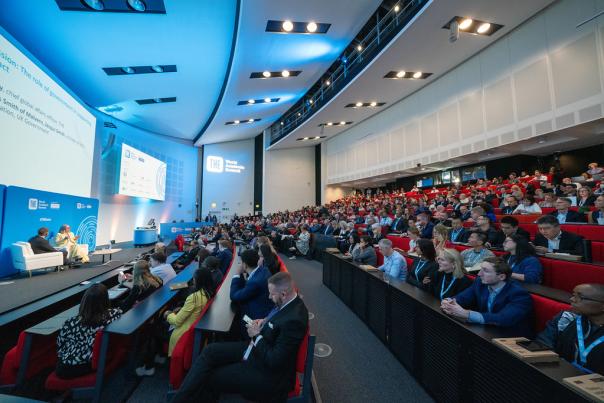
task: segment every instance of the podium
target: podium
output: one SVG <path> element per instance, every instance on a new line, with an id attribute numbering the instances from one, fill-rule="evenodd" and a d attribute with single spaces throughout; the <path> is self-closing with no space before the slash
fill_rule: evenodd
<path id="1" fill-rule="evenodd" d="M 134 228 L 133 239 L 133 243 L 135 247 L 154 244 L 157 242 L 157 228 Z"/>

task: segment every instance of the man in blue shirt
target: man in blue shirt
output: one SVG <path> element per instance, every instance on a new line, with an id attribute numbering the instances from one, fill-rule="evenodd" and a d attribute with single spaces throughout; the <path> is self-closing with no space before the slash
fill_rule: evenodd
<path id="1" fill-rule="evenodd" d="M 267 268 L 263 266 L 258 267 L 259 255 L 255 250 L 246 250 L 241 253 L 241 266 L 232 269 L 236 270 L 236 274 L 233 276 L 230 291 L 230 296 L 232 301 L 240 304 L 242 314 L 247 315 L 252 319 L 265 318 L 274 306 L 269 298 L 267 284 L 268 279 L 271 275 Z M 247 273 L 247 280 L 243 278 L 243 272 Z"/>
<path id="2" fill-rule="evenodd" d="M 526 290 L 514 282 L 510 282 L 512 270 L 506 262 L 499 257 L 488 257 L 481 264 L 481 269 L 473 285 L 455 296 L 455 298 L 445 298 L 441 303 L 441 309 L 447 314 L 458 319 L 465 320 L 470 323 L 489 324 L 504 328 L 509 336 L 531 336 L 532 332 L 531 322 L 533 314 L 533 307 L 532 298 Z"/>
<path id="3" fill-rule="evenodd" d="M 387 275 L 405 281 L 407 274 L 407 266 L 405 258 L 399 253 L 393 249 L 392 242 L 388 239 L 381 239 L 378 244 L 380 251 L 384 257 L 384 263 L 377 268 L 382 271 Z"/>

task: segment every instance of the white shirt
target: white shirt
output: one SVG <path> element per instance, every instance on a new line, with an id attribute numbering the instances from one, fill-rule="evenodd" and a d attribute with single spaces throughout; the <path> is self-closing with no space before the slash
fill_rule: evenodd
<path id="1" fill-rule="evenodd" d="M 548 239 L 548 252 L 552 252 L 559 249 L 560 238 L 561 236 L 561 232 L 552 240 L 553 239 Z"/>
<path id="2" fill-rule="evenodd" d="M 176 277 L 176 273 L 171 265 L 167 263 L 165 263 L 151 268 L 151 270 L 150 270 L 152 274 L 161 278 L 163 282 L 163 284 L 165 284 L 175 277 Z"/>

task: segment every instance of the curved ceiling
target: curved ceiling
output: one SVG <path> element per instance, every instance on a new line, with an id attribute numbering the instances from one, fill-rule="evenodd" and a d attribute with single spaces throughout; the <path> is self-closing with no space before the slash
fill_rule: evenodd
<path id="1" fill-rule="evenodd" d="M 208 128 L 198 140 L 197 145 L 243 139 L 256 136 L 273 123 L 295 103 L 320 78 L 358 33 L 380 4 L 382 0 L 304 0 L 243 0 L 234 57 L 225 93 L 215 116 Z M 331 25 L 326 34 L 289 34 L 264 32 L 269 20 L 327 23 Z M 250 79 L 250 72 L 281 71 L 285 69 L 302 71 L 298 77 L 262 79 Z M 279 98 L 279 102 L 249 105 L 237 105 L 241 100 Z M 243 122 L 249 119 L 261 119 L 255 122 L 236 125 L 224 125 L 237 120 Z"/>
<path id="2" fill-rule="evenodd" d="M 220 96 L 228 69 L 236 26 L 238 0 L 201 1 L 197 0 L 164 0 L 166 14 L 121 13 L 60 10 L 56 2 L 51 0 L 0 0 L 0 25 L 7 31 L 87 104 L 118 119 L 148 131 L 189 140 L 193 140 L 209 120 Z M 103 71 L 103 67 L 148 66 L 155 65 L 176 65 L 177 72 L 109 76 Z M 140 105 L 134 100 L 176 97 L 176 102 Z"/>
<path id="3" fill-rule="evenodd" d="M 357 124 L 412 94 L 499 39 L 552 2 L 554 0 L 509 0 L 504 2 L 492 0 L 457 0 L 455 1 L 432 1 L 398 35 L 363 71 L 335 97 L 301 125 L 271 147 L 272 149 L 298 147 L 303 147 L 316 144 L 320 141 L 297 141 L 298 138 L 321 136 L 326 136 L 325 141 L 349 129 L 351 125 L 326 127 L 322 130 L 319 125 L 326 122 L 336 122 L 345 121 Z M 449 31 L 441 28 L 455 16 L 469 16 L 484 21 L 491 21 L 505 26 L 490 36 L 462 34 L 456 43 L 449 43 Z M 433 74 L 425 80 L 392 80 L 383 78 L 389 71 L 420 71 Z M 346 104 L 372 101 L 387 103 L 384 107 L 368 108 L 345 108 Z"/>

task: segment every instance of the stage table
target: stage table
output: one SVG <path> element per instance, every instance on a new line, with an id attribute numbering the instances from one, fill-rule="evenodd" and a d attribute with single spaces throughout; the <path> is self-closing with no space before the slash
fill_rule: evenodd
<path id="1" fill-rule="evenodd" d="M 510 336 L 501 328 L 463 323 L 444 314 L 440 308 L 440 301 L 428 293 L 402 281 L 390 278 L 386 283 L 382 272 L 368 272 L 360 268 L 356 263 L 343 259 L 341 254 L 325 252 L 323 262 L 323 283 L 349 307 L 390 350 L 435 400 L 445 402 L 466 402 L 470 401 L 489 402 L 585 402 L 584 398 L 562 383 L 563 378 L 583 374 L 564 359 L 555 364 L 540 365 L 526 363 L 494 344 L 490 339 Z"/>
<path id="2" fill-rule="evenodd" d="M 108 262 L 112 261 L 112 254 L 115 253 L 119 252 L 123 249 L 119 248 L 115 248 L 111 249 L 102 249 L 94 251 L 91 255 L 96 256 L 100 255 L 101 257 L 102 255 L 102 264 L 105 264 L 105 256 L 109 254 L 109 258 Z"/>
<path id="3" fill-rule="evenodd" d="M 135 228 L 133 234 L 133 243 L 135 247 L 140 246 L 153 244 L 157 242 L 157 228 Z"/>

